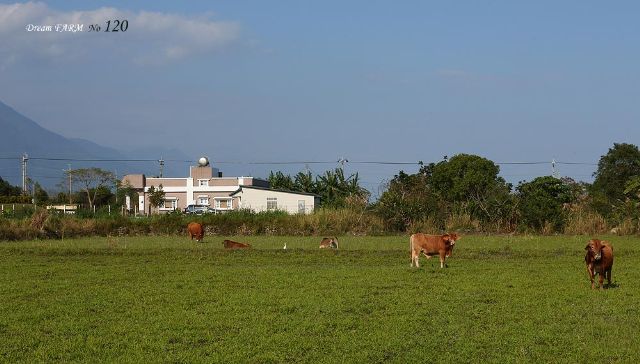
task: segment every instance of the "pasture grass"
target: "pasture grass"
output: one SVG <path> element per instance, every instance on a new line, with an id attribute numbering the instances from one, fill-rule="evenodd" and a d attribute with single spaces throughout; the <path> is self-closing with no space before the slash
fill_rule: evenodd
<path id="1" fill-rule="evenodd" d="M 206 237 L 203 244 L 175 237 L 113 237 L 55 241 L 0 242 L 0 361 L 7 362 L 171 362 L 329 363 L 519 362 L 639 362 L 640 344 L 637 338 L 640 325 L 640 245 L 636 237 L 611 237 L 615 256 L 612 287 L 603 291 L 591 291 L 583 259 L 587 236 L 464 236 L 457 244 L 447 268 L 441 270 L 437 259 L 420 258 L 421 269 L 409 268 L 408 236 L 340 237 L 340 251 L 318 250 L 318 237 Z M 224 251 L 220 242 L 226 238 L 252 243 L 254 250 Z"/>

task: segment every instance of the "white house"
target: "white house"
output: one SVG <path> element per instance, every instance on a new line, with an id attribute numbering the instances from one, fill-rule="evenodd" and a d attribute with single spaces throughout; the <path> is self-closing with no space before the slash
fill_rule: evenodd
<path id="1" fill-rule="evenodd" d="M 285 191 L 256 186 L 251 186 L 245 185 L 239 187 L 237 191 L 233 192 L 230 196 L 238 199 L 238 207 L 244 209 L 249 209 L 258 212 L 262 211 L 279 210 L 285 211 L 292 214 L 307 214 L 312 213 L 314 209 L 319 203 L 320 196 L 310 193 Z"/>
<path id="2" fill-rule="evenodd" d="M 189 205 L 205 205 L 218 212 L 222 212 L 244 208 L 260 211 L 274 209 L 285 210 L 291 213 L 310 213 L 318 204 L 316 200 L 319 196 L 311 194 L 274 190 L 270 190 L 268 181 L 251 177 L 223 177 L 219 170 L 211 166 L 206 158 L 201 158 L 198 166 L 190 166 L 189 177 L 176 178 L 148 177 L 142 174 L 132 174 L 124 176 L 123 184 L 132 187 L 138 194 L 138 206 L 134 209 L 145 214 L 149 211 L 149 191 L 151 187 L 158 189 L 161 185 L 165 195 L 164 203 L 158 207 L 151 207 L 151 211 L 163 213 L 183 209 Z M 254 188 L 247 192 L 244 188 Z M 264 194 L 264 199 L 260 196 Z"/>

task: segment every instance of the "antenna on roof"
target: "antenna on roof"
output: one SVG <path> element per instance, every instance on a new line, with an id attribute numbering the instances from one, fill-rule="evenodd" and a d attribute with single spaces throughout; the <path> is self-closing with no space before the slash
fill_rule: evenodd
<path id="1" fill-rule="evenodd" d="M 162 157 L 158 160 L 158 161 L 160 165 L 159 177 L 161 178 L 163 177 L 163 173 L 164 163 L 165 162 Z"/>

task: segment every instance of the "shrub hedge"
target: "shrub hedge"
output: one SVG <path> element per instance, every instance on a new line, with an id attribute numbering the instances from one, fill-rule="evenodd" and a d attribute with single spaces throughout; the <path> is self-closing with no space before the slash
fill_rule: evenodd
<path id="1" fill-rule="evenodd" d="M 65 215 L 40 208 L 20 213 L 3 213 L 0 217 L 0 240 L 62 239 L 71 237 L 98 236 L 180 235 L 186 233 L 186 227 L 189 222 L 195 221 L 203 224 L 207 235 L 276 235 L 280 236 L 343 235 L 377 235 L 418 232 L 439 233 L 446 231 L 456 231 L 464 233 L 495 233 L 534 232 L 528 229 L 507 223 L 503 224 L 485 225 L 466 214 L 449 216 L 446 221 L 436 221 L 432 219 L 424 219 L 410 224 L 406 231 L 393 230 L 376 214 L 366 210 L 346 209 L 320 209 L 309 215 L 291 215 L 280 211 L 255 213 L 248 211 L 235 211 L 224 214 L 215 214 L 193 216 L 179 213 L 138 217 L 128 217 L 117 214 L 88 217 Z M 568 212 L 568 222 L 563 232 L 569 234 L 592 234 L 614 233 L 622 235 L 636 234 L 640 232 L 640 221 L 628 219 L 619 224 L 608 223 L 605 219 L 593 212 L 577 209 Z M 552 228 L 545 233 L 554 233 Z"/>

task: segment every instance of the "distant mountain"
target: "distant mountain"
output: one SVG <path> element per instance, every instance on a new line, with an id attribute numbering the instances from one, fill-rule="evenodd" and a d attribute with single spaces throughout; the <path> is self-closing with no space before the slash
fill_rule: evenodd
<path id="1" fill-rule="evenodd" d="M 64 176 L 63 169 L 97 167 L 116 172 L 120 176 L 130 173 L 144 173 L 150 175 L 159 175 L 159 162 L 134 162 L 122 160 L 143 159 L 158 159 L 162 157 L 168 160 L 189 160 L 181 151 L 164 149 L 140 151 L 140 155 L 133 152 L 123 152 L 82 139 L 67 138 L 44 128 L 0 101 L 0 176 L 5 180 L 14 185 L 21 186 L 21 158 L 24 152 L 30 157 L 27 167 L 29 177 L 51 190 L 59 183 L 63 181 Z M 176 163 L 167 161 L 165 163 L 163 175 L 178 175 L 183 176 L 187 174 L 189 162 Z M 95 160 L 111 160 L 109 161 L 79 161 L 88 159 Z"/>

